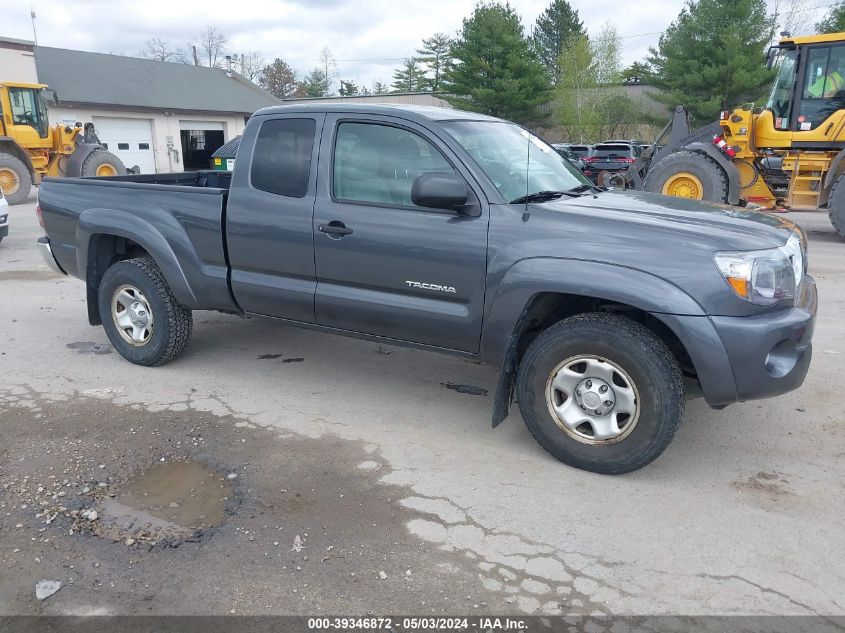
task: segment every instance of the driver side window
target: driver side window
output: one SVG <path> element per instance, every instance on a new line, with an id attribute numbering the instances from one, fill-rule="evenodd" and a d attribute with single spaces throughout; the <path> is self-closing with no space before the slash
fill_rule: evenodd
<path id="1" fill-rule="evenodd" d="M 411 197 L 411 189 L 414 179 L 419 175 L 433 172 L 454 174 L 455 170 L 436 147 L 420 136 L 406 129 L 380 124 L 344 122 L 339 125 L 334 149 L 333 194 L 337 200 L 399 206 L 415 207 Z"/>

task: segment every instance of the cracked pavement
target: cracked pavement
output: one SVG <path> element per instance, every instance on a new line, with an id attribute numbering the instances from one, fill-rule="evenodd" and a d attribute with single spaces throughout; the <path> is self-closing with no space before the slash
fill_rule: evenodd
<path id="1" fill-rule="evenodd" d="M 114 353 L 101 329 L 88 327 L 82 282 L 54 275 L 42 264 L 33 244 L 39 233 L 31 203 L 11 208 L 11 234 L 0 246 L 0 485 L 0 613 L 217 613 L 404 612 L 578 614 L 800 614 L 845 615 L 845 543 L 842 539 L 845 427 L 839 399 L 845 344 L 845 248 L 821 213 L 792 215 L 810 234 L 810 272 L 818 278 L 821 300 L 813 364 L 804 387 L 790 395 L 711 411 L 701 399 L 690 401 L 682 427 L 666 453 L 648 468 L 623 477 L 606 477 L 571 469 L 551 459 L 531 438 L 516 410 L 498 430 L 489 428 L 496 370 L 465 360 L 301 330 L 271 321 L 197 311 L 192 343 L 180 360 L 155 370 L 133 366 Z M 33 505 L 35 480 L 48 478 L 61 460 L 47 449 L 67 439 L 102 460 L 116 485 L 159 459 L 190 455 L 207 464 L 246 469 L 233 515 L 210 538 L 176 548 L 137 549 L 127 558 L 125 545 L 39 523 Z M 266 546 L 265 529 L 306 530 L 305 515 L 272 496 L 296 487 L 315 491 L 307 516 L 348 549 L 363 544 L 366 555 L 344 559 L 333 572 L 292 562 L 269 566 L 243 542 L 239 535 L 248 528 Z M 124 433 L 120 419 L 165 420 L 171 442 Z M 33 583 L 43 577 L 67 583 L 45 602 L 35 601 Z M 202 423 L 212 430 L 197 445 L 175 439 Z M 107 568 L 97 576 L 118 580 L 91 590 L 93 559 Z M 343 487 L 362 505 L 351 510 L 335 493 Z M 80 479 L 98 476 L 96 465 L 82 460 Z M 84 431 L 62 423 L 71 412 L 84 422 Z M 293 572 L 298 565 L 312 575 L 307 588 Z M 374 515 L 387 532 L 369 530 L 365 517 Z M 362 582 L 331 589 L 354 572 Z M 197 599 L 219 587 L 212 603 Z M 73 575 L 65 558 L 76 558 Z"/>

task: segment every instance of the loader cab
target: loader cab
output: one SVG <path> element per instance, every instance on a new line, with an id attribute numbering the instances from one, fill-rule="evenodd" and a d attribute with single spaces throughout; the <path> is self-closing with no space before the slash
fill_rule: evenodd
<path id="1" fill-rule="evenodd" d="M 3 135 L 12 137 L 20 145 L 24 147 L 51 147 L 50 128 L 46 104 L 43 93 L 45 86 L 40 84 L 22 84 L 7 82 L 0 85 L 0 111 L 2 111 L 2 129 Z"/>
<path id="2" fill-rule="evenodd" d="M 833 115 L 845 111 L 845 33 L 786 39 L 770 51 L 770 65 L 777 65 L 778 72 L 766 108 L 772 112 L 774 126 L 776 130 L 799 132 L 811 132 L 818 129 Z"/>

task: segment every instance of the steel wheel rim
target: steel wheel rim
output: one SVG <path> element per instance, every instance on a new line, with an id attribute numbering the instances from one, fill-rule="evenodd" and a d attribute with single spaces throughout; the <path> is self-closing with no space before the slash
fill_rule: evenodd
<path id="1" fill-rule="evenodd" d="M 148 300 L 138 288 L 128 284 L 123 284 L 112 294 L 111 309 L 113 321 L 118 332 L 123 339 L 131 345 L 138 347 L 146 345 L 152 338 L 154 323 L 153 315 Z"/>
<path id="2" fill-rule="evenodd" d="M 626 438 L 635 428 L 639 418 L 641 408 L 638 390 L 630 375 L 616 363 L 600 356 L 582 354 L 570 357 L 558 364 L 549 374 L 546 387 L 546 401 L 551 416 L 558 427 L 571 438 L 588 445 L 604 445 L 616 443 Z"/>
<path id="3" fill-rule="evenodd" d="M 20 186 L 20 180 L 16 172 L 9 168 L 0 168 L 0 187 L 5 195 L 15 194 Z"/>
<path id="4" fill-rule="evenodd" d="M 111 165 L 107 164 L 104 164 L 97 167 L 96 172 L 96 176 L 100 177 L 105 176 L 115 176 L 117 173 L 116 169 Z"/>
<path id="5" fill-rule="evenodd" d="M 679 172 L 672 175 L 664 182 L 661 193 L 665 195 L 694 199 L 703 199 L 703 186 L 700 179 L 696 175 L 689 172 Z"/>

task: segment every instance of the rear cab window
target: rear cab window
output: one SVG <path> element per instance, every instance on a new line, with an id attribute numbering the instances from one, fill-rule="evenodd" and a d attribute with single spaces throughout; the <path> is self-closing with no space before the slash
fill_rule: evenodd
<path id="1" fill-rule="evenodd" d="M 250 175 L 251 184 L 256 189 L 283 196 L 301 198 L 307 194 L 311 171 L 311 167 L 316 128 L 316 121 L 312 119 L 285 118 L 265 120 L 258 133 L 252 159 Z"/>

